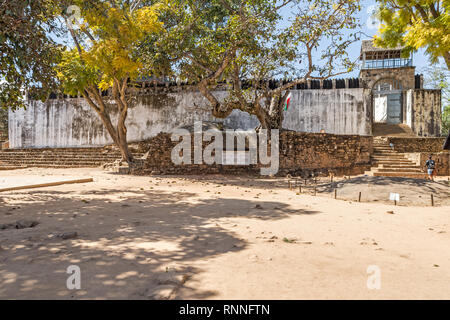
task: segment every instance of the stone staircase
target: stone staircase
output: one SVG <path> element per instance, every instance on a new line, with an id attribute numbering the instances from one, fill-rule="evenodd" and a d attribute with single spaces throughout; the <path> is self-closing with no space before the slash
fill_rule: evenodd
<path id="1" fill-rule="evenodd" d="M 417 165 L 416 163 L 406 158 L 404 154 L 399 153 L 392 149 L 389 145 L 386 138 L 382 137 L 374 137 L 373 152 L 371 159 L 372 166 L 371 171 L 367 171 L 366 174 L 373 176 L 399 177 L 412 178 L 425 179 L 427 176 L 422 167 Z"/>
<path id="2" fill-rule="evenodd" d="M 115 148 L 110 147 L 86 148 L 63 148 L 41 149 L 10 149 L 0 150 L 0 170 L 4 170 L 16 168 L 29 167 L 64 168 L 91 167 L 98 167 L 106 163 L 111 163 L 121 158 L 120 152 Z M 134 157 L 142 157 L 142 154 L 135 153 Z"/>

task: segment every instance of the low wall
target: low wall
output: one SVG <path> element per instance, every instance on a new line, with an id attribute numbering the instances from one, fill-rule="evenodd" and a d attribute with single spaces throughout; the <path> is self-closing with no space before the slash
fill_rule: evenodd
<path id="1" fill-rule="evenodd" d="M 102 146 L 112 142 L 98 116 L 89 106 L 84 98 L 51 99 L 44 103 L 39 101 L 29 101 L 27 108 L 9 112 L 9 139 L 11 148 L 40 148 Z M 233 129 L 252 129 L 259 125 L 257 118 L 235 109 L 227 119 L 217 119 L 212 116 L 207 101 L 200 92 L 180 86 L 167 91 L 144 92 L 137 95 L 127 117 L 128 141 L 141 141 L 155 136 L 161 132 L 169 132 L 178 126 L 191 124 L 197 120 L 222 122 Z M 285 113 L 283 128 L 303 132 L 319 132 L 323 129 L 326 133 L 371 135 L 371 130 L 369 112 L 362 89 L 319 89 L 317 90 L 293 90 L 289 108 Z M 113 124 L 117 118 L 117 112 L 113 101 L 109 101 L 108 106 L 111 111 Z M 215 91 L 214 95 L 220 100 L 226 97 L 227 91 Z"/>
<path id="2" fill-rule="evenodd" d="M 439 176 L 450 176 L 450 153 L 446 151 L 447 152 L 442 152 L 434 153 L 436 152 L 429 153 L 431 152 L 405 153 L 405 154 L 409 160 L 413 161 L 419 166 L 425 170 L 424 166 L 430 154 L 432 155 L 432 159 L 436 162 L 436 174 Z"/>
<path id="3" fill-rule="evenodd" d="M 413 138 L 391 137 L 387 137 L 388 143 L 394 143 L 394 148 L 397 152 L 404 153 L 408 153 L 427 152 L 431 153 L 436 152 L 442 152 L 444 143 L 446 138 Z"/>
<path id="4" fill-rule="evenodd" d="M 361 174 L 370 169 L 370 157 L 373 141 L 372 137 L 355 135 L 310 134 L 291 131 L 282 131 L 280 134 L 279 171 L 277 175 L 282 176 L 289 174 L 297 176 L 326 175 L 330 173 L 337 175 L 354 175 Z M 137 151 L 142 153 L 149 152 L 149 156 L 145 162 L 143 171 L 133 173 L 144 174 L 152 173 L 159 174 L 210 174 L 214 173 L 237 174 L 252 174 L 259 175 L 261 165 L 240 166 L 195 164 L 187 165 L 174 165 L 171 160 L 171 153 L 173 148 L 179 142 L 172 142 L 168 133 L 160 133 L 155 137 L 138 143 Z"/>

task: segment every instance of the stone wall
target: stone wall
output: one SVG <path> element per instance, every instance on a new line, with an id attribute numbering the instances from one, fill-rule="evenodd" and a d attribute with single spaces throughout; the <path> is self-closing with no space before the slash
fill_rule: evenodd
<path id="1" fill-rule="evenodd" d="M 418 152 L 431 153 L 442 152 L 444 143 L 446 138 L 412 138 L 392 137 L 388 137 L 388 143 L 394 143 L 394 148 L 397 152 L 404 153 L 414 153 Z"/>
<path id="2" fill-rule="evenodd" d="M 388 79 L 394 79 L 400 81 L 401 85 L 404 90 L 415 89 L 415 67 L 403 67 L 401 68 L 372 69 L 364 69 L 360 71 L 359 77 L 363 82 L 365 88 L 372 90 L 374 86 L 378 81 Z"/>
<path id="3" fill-rule="evenodd" d="M 330 173 L 337 175 L 354 175 L 361 174 L 370 169 L 370 157 L 373 141 L 372 137 L 355 135 L 341 135 L 300 133 L 288 130 L 280 132 L 280 144 L 279 161 L 280 167 L 278 175 L 283 176 L 289 174 L 297 176 L 326 175 Z M 173 147 L 179 142 L 172 142 L 168 133 L 160 133 L 155 137 L 139 143 L 136 151 L 143 153 L 149 152 L 149 157 L 145 160 L 144 169 L 134 173 L 146 174 L 150 173 L 161 174 L 212 174 L 216 173 L 235 174 L 246 174 L 259 175 L 261 165 L 240 166 L 195 164 L 184 165 L 174 165 L 171 160 L 171 154 Z M 205 147 L 208 143 L 203 143 Z"/>
<path id="4" fill-rule="evenodd" d="M 446 151 L 444 152 L 425 152 L 409 153 L 405 153 L 405 154 L 409 160 L 413 161 L 416 165 L 421 167 L 425 173 L 425 168 L 424 166 L 430 154 L 432 155 L 432 159 L 436 161 L 436 174 L 439 176 L 450 176 L 450 153 Z"/>
<path id="5" fill-rule="evenodd" d="M 414 133 L 421 137 L 427 137 L 440 136 L 442 124 L 441 119 L 441 90 L 423 89 L 415 89 L 412 95 L 412 115 L 411 119 L 412 123 L 412 129 Z"/>
<path id="6" fill-rule="evenodd" d="M 440 153 L 432 153 L 432 159 L 435 161 L 436 165 L 436 174 L 440 176 L 448 176 L 450 175 L 449 164 L 450 158 L 450 154 L 447 152 L 442 152 Z M 423 166 L 428 159 L 430 153 L 420 153 L 420 165 Z"/>

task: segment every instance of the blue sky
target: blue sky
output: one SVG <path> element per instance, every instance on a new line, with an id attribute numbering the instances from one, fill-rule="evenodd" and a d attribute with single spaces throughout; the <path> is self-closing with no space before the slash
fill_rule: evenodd
<path id="1" fill-rule="evenodd" d="M 362 39 L 369 39 L 377 33 L 377 29 L 376 24 L 371 24 L 375 22 L 371 17 L 370 12 L 377 8 L 377 4 L 375 0 L 367 0 L 362 2 L 362 10 L 359 15 L 361 20 L 362 28 L 362 32 L 367 35 L 362 35 Z M 414 54 L 413 59 L 413 63 L 416 68 L 416 74 L 424 73 L 424 68 L 430 65 L 428 57 L 424 54 L 424 50 L 422 49 Z M 360 52 L 360 43 L 355 43 L 350 47 L 349 54 L 351 59 L 355 59 L 359 56 Z M 346 76 L 351 77 L 358 77 L 359 73 L 359 70 L 356 70 Z"/>
<path id="2" fill-rule="evenodd" d="M 361 40 L 367 40 L 374 36 L 377 32 L 377 22 L 372 15 L 372 13 L 378 6 L 376 0 L 362 0 L 361 5 L 362 9 L 358 15 L 361 25 L 361 29 L 357 30 L 363 33 L 361 36 Z M 416 68 L 416 74 L 425 73 L 424 68 L 430 65 L 428 57 L 424 54 L 424 50 L 422 49 L 413 54 L 413 63 Z M 357 60 L 360 54 L 361 42 L 356 42 L 350 46 L 348 51 L 349 57 L 352 61 Z M 342 78 L 348 78 L 352 77 L 357 78 L 359 75 L 359 68 L 349 73 L 339 76 Z M 288 7 L 282 9 L 282 14 L 287 25 L 287 20 L 293 14 Z M 323 46 L 327 45 L 327 40 L 322 43 Z"/>
<path id="3" fill-rule="evenodd" d="M 378 6 L 375 0 L 361 0 L 362 9 L 359 14 L 360 22 L 362 27 L 360 31 L 363 33 L 361 40 L 369 39 L 377 33 L 377 29 L 376 20 L 373 19 L 371 14 Z M 414 54 L 413 59 L 413 63 L 416 68 L 416 74 L 425 73 L 424 67 L 431 66 L 428 57 L 424 54 L 424 50 L 422 49 Z M 348 53 L 351 60 L 355 60 L 359 58 L 360 52 L 361 42 L 357 42 L 349 47 Z M 355 70 L 349 73 L 341 75 L 340 78 L 347 78 L 352 77 L 357 78 L 359 75 L 359 70 Z M 281 11 L 284 18 L 287 19 L 293 15 L 288 6 Z M 67 39 L 69 45 L 73 44 L 70 38 L 65 39 L 55 39 L 58 43 Z M 326 41 L 324 41 L 322 45 L 326 45 Z"/>

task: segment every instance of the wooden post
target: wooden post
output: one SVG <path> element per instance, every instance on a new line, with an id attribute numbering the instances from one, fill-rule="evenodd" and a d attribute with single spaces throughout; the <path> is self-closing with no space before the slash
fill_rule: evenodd
<path id="1" fill-rule="evenodd" d="M 299 192 L 301 195 L 302 192 L 301 185 L 299 185 Z"/>
<path id="2" fill-rule="evenodd" d="M 361 202 L 361 192 L 359 192 L 359 195 L 358 202 Z"/>
<path id="3" fill-rule="evenodd" d="M 291 191 L 292 189 L 292 187 L 290 179 L 288 182 L 289 188 Z"/>
<path id="4" fill-rule="evenodd" d="M 396 207 L 397 202 L 394 198 L 394 204 Z"/>
<path id="5" fill-rule="evenodd" d="M 435 195 L 431 194 L 431 206 L 434 206 L 434 196 Z"/>
<path id="6" fill-rule="evenodd" d="M 337 199 L 337 190 L 335 187 L 334 192 L 334 199 Z"/>
<path id="7" fill-rule="evenodd" d="M 316 185 L 314 188 L 314 196 L 316 196 L 317 190 Z"/>

